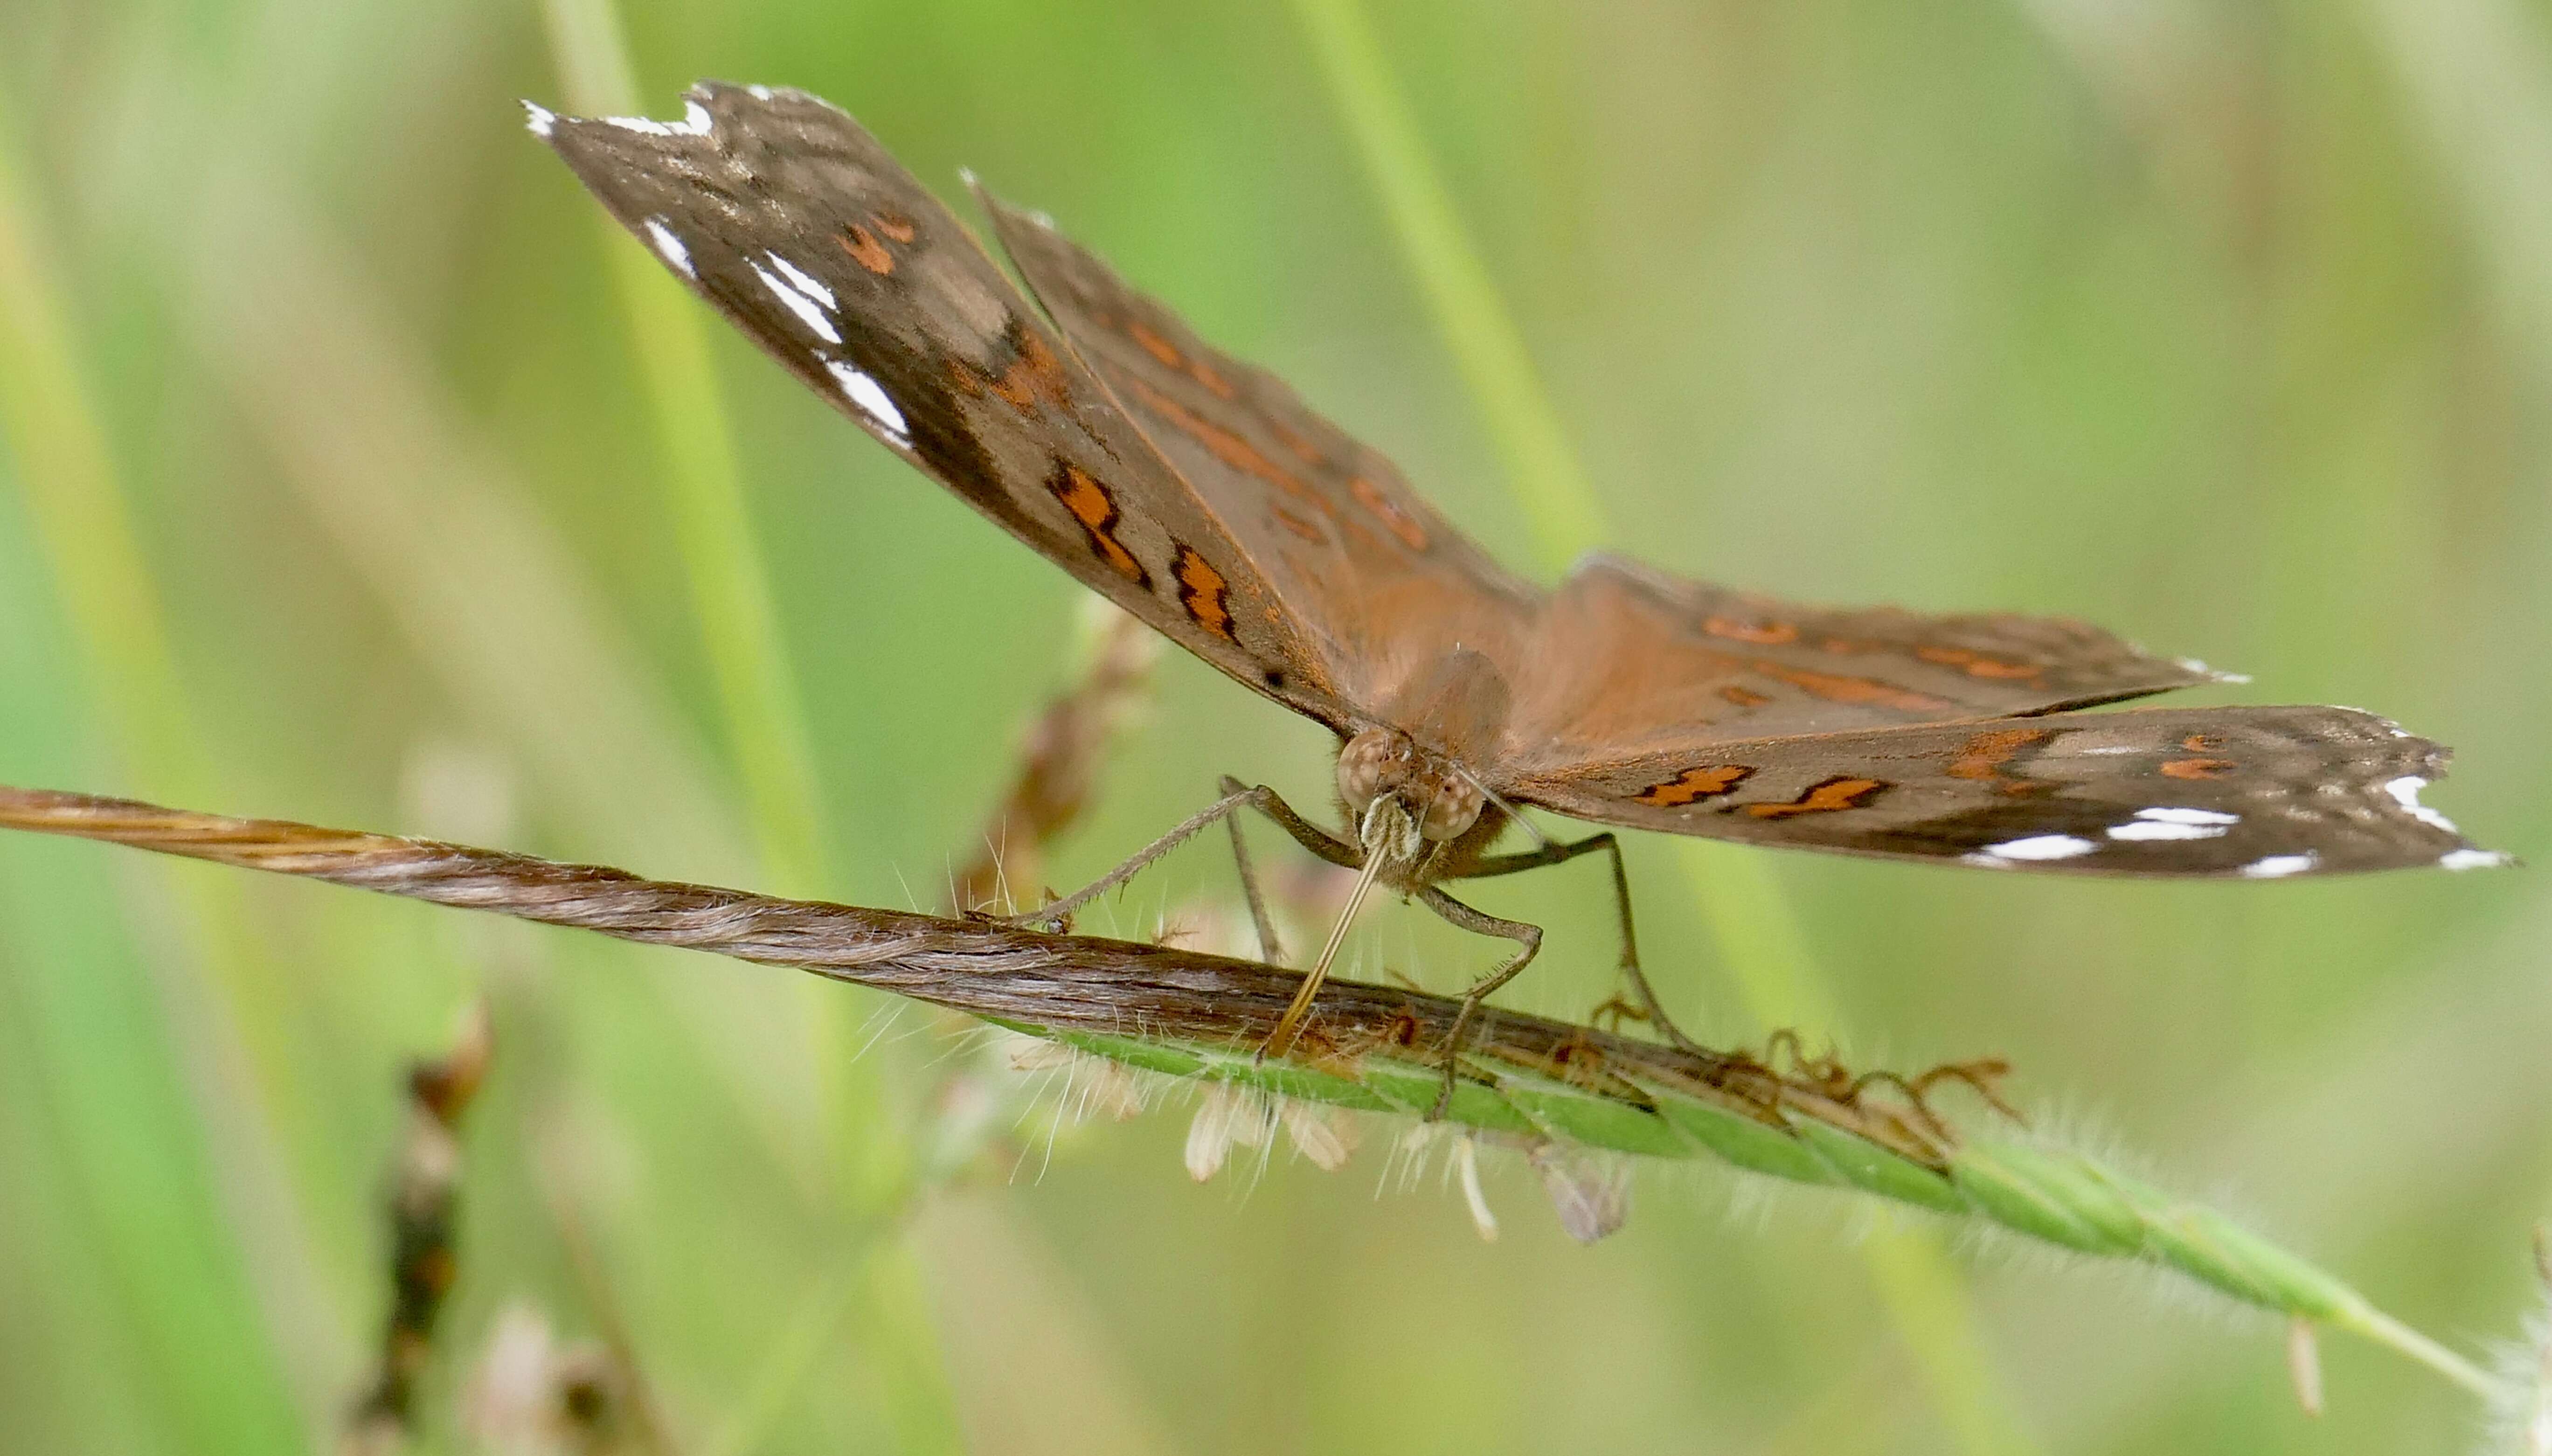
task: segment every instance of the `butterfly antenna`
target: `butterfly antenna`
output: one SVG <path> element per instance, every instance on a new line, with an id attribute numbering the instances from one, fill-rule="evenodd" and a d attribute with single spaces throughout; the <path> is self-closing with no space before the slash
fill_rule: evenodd
<path id="1" fill-rule="evenodd" d="M 1536 824 L 1524 818 L 1516 806 L 1492 789 L 1458 761 L 1452 761 L 1451 767 L 1489 801 L 1505 813 L 1509 820 L 1521 826 L 1536 842 L 1538 848 L 1550 848 L 1551 841 Z"/>

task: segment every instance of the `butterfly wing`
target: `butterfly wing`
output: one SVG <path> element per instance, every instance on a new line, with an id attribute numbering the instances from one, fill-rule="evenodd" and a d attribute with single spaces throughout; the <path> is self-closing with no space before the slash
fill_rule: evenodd
<path id="1" fill-rule="evenodd" d="M 1932 615 L 1889 607 L 1839 609 L 1788 603 L 1667 575 L 1633 562 L 1600 554 L 1581 565 L 1553 595 L 1541 622 L 1535 660 L 1542 671 L 1520 685 L 1505 772 L 1522 778 L 1688 747 L 1695 742 L 1829 733 L 1915 723 L 2043 713 L 2223 679 L 2199 664 L 2155 658 L 2099 629 L 2072 620 L 2014 615 Z"/>
<path id="2" fill-rule="evenodd" d="M 1327 645 L 1331 673 L 1347 697 L 1375 716 L 1456 645 L 1485 655 L 1511 677 L 1524 676 L 1543 592 L 1509 573 L 1414 491 L 1391 462 L 1314 411 L 1275 375 L 1212 348 L 1172 310 L 1128 285 L 1107 264 L 1063 236 L 1043 219 L 1009 207 L 978 184 L 977 191 L 1009 256 L 1073 349 L 1268 572 L 1311 633 Z"/>
<path id="3" fill-rule="evenodd" d="M 797 91 L 701 84 L 688 93 L 687 120 L 572 119 L 533 109 L 532 124 L 605 207 L 685 281 L 827 401 L 1025 543 L 1142 620 L 1252 688 L 1332 725 L 1346 721 L 1323 665 L 1250 558 L 955 219 L 867 132 L 838 108 Z"/>
<path id="4" fill-rule="evenodd" d="M 2300 706 L 2140 710 L 1874 729 L 1823 736 L 1716 743 L 1532 779 L 1511 786 L 1513 795 L 1580 819 L 1765 845 L 1991 867 L 2125 876 L 2269 878 L 2441 864 L 2459 870 L 2504 861 L 2473 846 L 2417 794 L 2443 772 L 2448 752 L 2370 715 L 2345 708 Z"/>
<path id="5" fill-rule="evenodd" d="M 1704 723 L 1720 736 L 1751 737 L 2057 710 L 2216 680 L 2202 666 L 2158 659 L 2081 622 L 2011 615 L 1934 616 L 1893 609 L 1832 610 L 1795 606 L 1672 577 L 1619 558 L 1594 557 L 1549 597 L 1509 573 L 1433 510 L 1388 461 L 1310 409 L 1277 377 L 1208 346 L 1185 322 L 1038 218 L 1007 206 L 977 186 L 1006 251 L 1073 349 L 1265 569 L 1325 651 L 1342 695 L 1369 715 L 1390 720 L 1450 653 L 1475 653 L 1496 667 L 1516 700 L 1503 747 L 1479 768 L 1498 778 L 1532 764 L 1620 759 L 1654 734 L 1679 740 Z M 1426 737 L 1429 723 L 1397 723 Z"/>

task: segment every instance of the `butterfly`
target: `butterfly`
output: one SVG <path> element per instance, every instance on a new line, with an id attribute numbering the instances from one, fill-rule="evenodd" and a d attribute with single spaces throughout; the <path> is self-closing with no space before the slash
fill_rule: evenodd
<path id="1" fill-rule="evenodd" d="M 2227 677 L 2195 662 L 2154 657 L 2098 628 L 2061 618 L 1808 606 L 1676 577 L 1615 556 L 1593 556 L 1549 590 L 1511 574 L 1435 511 L 1384 458 L 1313 411 L 1273 375 L 1223 354 L 1038 216 L 1008 207 L 968 177 L 1026 292 L 882 145 L 839 108 L 796 90 L 705 83 L 689 91 L 683 121 L 567 118 L 526 103 L 531 124 L 617 220 L 699 294 L 837 409 L 1054 564 L 1245 686 L 1335 731 L 1344 837 L 1320 828 L 1267 789 L 1224 780 L 1224 797 L 1084 891 L 1030 915 L 1047 924 L 1240 807 L 1263 811 L 1317 855 L 1359 871 L 1356 891 L 1266 1049 L 1289 1046 L 1364 891 L 1388 883 L 1460 926 L 1515 941 L 1520 949 L 1475 985 L 1443 1053 L 1447 1094 L 1468 1012 L 1534 957 L 1541 930 L 1476 911 L 1441 885 L 1606 852 L 1612 857 L 1633 1013 L 1682 1044 L 1638 967 L 1620 847 L 1611 833 L 1555 844 L 1517 812 L 1526 805 L 1604 825 L 1889 859 L 2064 874 L 2271 880 L 2401 867 L 2499 865 L 2418 797 L 2448 753 L 2363 711 L 2318 705 L 2074 711 Z M 1520 825 L 1535 847 L 1501 852 L 1497 841 Z"/>

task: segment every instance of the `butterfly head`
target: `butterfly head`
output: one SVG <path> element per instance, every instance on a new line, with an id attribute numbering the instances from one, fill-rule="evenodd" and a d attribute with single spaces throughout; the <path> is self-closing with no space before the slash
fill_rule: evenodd
<path id="1" fill-rule="evenodd" d="M 1424 844 L 1442 844 L 1459 838 L 1478 824 L 1486 798 L 1481 788 L 1451 761 L 1428 750 L 1397 729 L 1379 727 L 1360 731 L 1341 746 L 1337 760 L 1337 789 L 1369 853 L 1381 848 L 1395 860 L 1414 858 Z M 1410 827 L 1396 836 L 1381 832 L 1399 821 Z M 1376 844 L 1376 838 L 1406 840 L 1405 845 Z"/>

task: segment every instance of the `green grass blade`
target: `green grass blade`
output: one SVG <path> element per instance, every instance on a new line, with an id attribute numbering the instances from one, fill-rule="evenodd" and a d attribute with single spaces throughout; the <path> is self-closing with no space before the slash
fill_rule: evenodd
<path id="1" fill-rule="evenodd" d="M 1300 983 L 1294 971 L 1154 945 L 1045 934 L 991 923 L 774 897 L 441 843 L 165 809 L 135 801 L 0 786 L 0 825 L 117 843 L 785 967 L 913 997 L 1124 1066 L 1121 1074 L 1206 1084 L 1225 1093 L 1189 1141 L 1194 1169 L 1203 1127 L 1273 1126 L 1286 1098 L 1475 1132 L 1526 1151 L 1674 1160 L 1714 1158 L 1749 1173 L 1867 1194 L 1898 1204 L 1988 1224 L 2073 1252 L 2174 1269 L 2244 1303 L 2372 1337 L 2499 1400 L 2508 1394 L 2464 1360 L 2380 1314 L 2346 1284 L 2203 1206 L 2179 1200 L 2072 1150 L 2004 1136 L 1961 1142 L 1909 1092 L 1889 1098 L 1832 1066 L 1781 1070 L 1747 1055 L 1695 1052 L 1491 1007 L 1468 1019 L 1470 1035 L 1445 1116 L 1432 1122 L 1442 1075 L 1433 1056 L 1465 1013 L 1451 996 L 1332 980 L 1312 1007 L 1317 1032 L 1280 1060 L 1256 1053 Z M 1935 1247 L 1888 1241 L 1874 1258 L 1884 1289 L 1935 1316 L 1945 1296 L 1908 1286 L 1951 1275 Z M 1945 1413 L 1972 1441 L 2010 1440 L 1991 1409 L 1948 1406 Z M 1942 1368 L 1970 1357 L 1971 1336 L 1918 1353 Z M 1256 1093 L 1266 1117 L 1233 1123 L 1227 1097 Z M 1952 1370 L 1934 1374 L 1960 1393 L 1988 1389 Z"/>
<path id="2" fill-rule="evenodd" d="M 281 1319 L 294 1346 L 324 1320 L 289 1190 L 263 1113 L 195 1100 L 174 1069 L 232 1054 L 250 989 L 245 938 L 230 889 L 189 875 L 170 877 L 182 953 L 207 969 L 225 1004 L 191 1003 L 209 1017 L 185 1016 L 185 1003 L 164 999 L 122 937 L 53 923 L 60 903 L 98 896 L 88 878 L 34 871 L 14 881 L 24 908 L 5 943 L 18 959 L 10 1009 L 45 1068 L 61 1154 L 117 1285 L 114 1293 L 175 1438 L 211 1449 L 283 1450 L 307 1435 L 272 1338 Z M 132 773 L 149 781 L 195 789 L 208 782 L 150 575 L 103 424 L 77 361 L 30 197 L 18 173 L 14 130 L 0 117 L 0 434 L 45 567 L 96 701 L 95 715 Z M 271 1092 L 271 1046 L 254 1045 L 260 1075 Z M 246 1206 L 276 1214 L 265 1228 L 243 1226 Z M 102 906 L 89 926 L 122 924 L 126 912 Z M 12 678 L 11 694 L 43 695 L 43 682 Z"/>
<path id="3" fill-rule="evenodd" d="M 1428 153 L 1405 98 L 1392 77 L 1367 20 L 1356 0 L 1297 0 L 1295 5 L 1377 198 L 1466 385 L 1514 491 L 1527 514 L 1545 565 L 1556 571 L 1603 543 L 1607 535 L 1603 506 L 1543 389 L 1522 335 L 1470 238 Z"/>
<path id="4" fill-rule="evenodd" d="M 2383 1313 L 2343 1281 L 2209 1209 L 2163 1194 L 2077 1153 L 2021 1138 L 1983 1137 L 1948 1148 L 1939 1167 L 1820 1117 L 1812 1106 L 1783 1104 L 1777 1127 L 1614 1061 L 1608 1064 L 1649 1106 L 1614 1092 L 1501 1070 L 1490 1082 L 1464 1084 L 1444 1121 L 1498 1139 L 1550 1139 L 1592 1152 L 1673 1161 L 1707 1158 L 1780 1181 L 1853 1190 L 1924 1212 L 1975 1221 L 2079 1255 L 2137 1262 L 2180 1273 L 2241 1303 L 2350 1331 L 2410 1358 L 2481 1396 L 2499 1396 L 2499 1384 L 2472 1362 Z M 1961 1404 L 1987 1399 L 1999 1391 L 1938 1228 L 1910 1219 L 1891 1223 L 1863 1241 L 1864 1256 L 1884 1300 L 1915 1342 L 1911 1349 L 1952 1427 L 1970 1449 L 2002 1450 L 2021 1437 L 1999 1405 Z M 1154 1077 L 1196 1081 L 1405 1119 L 1423 1118 L 1435 1099 L 1438 1073 L 1423 1063 L 1368 1055 L 1352 1071 L 1262 1063 L 1231 1044 L 1110 1036 L 1005 1017 L 1000 1023 Z M 1941 1338 L 1940 1320 L 1962 1320 Z"/>

